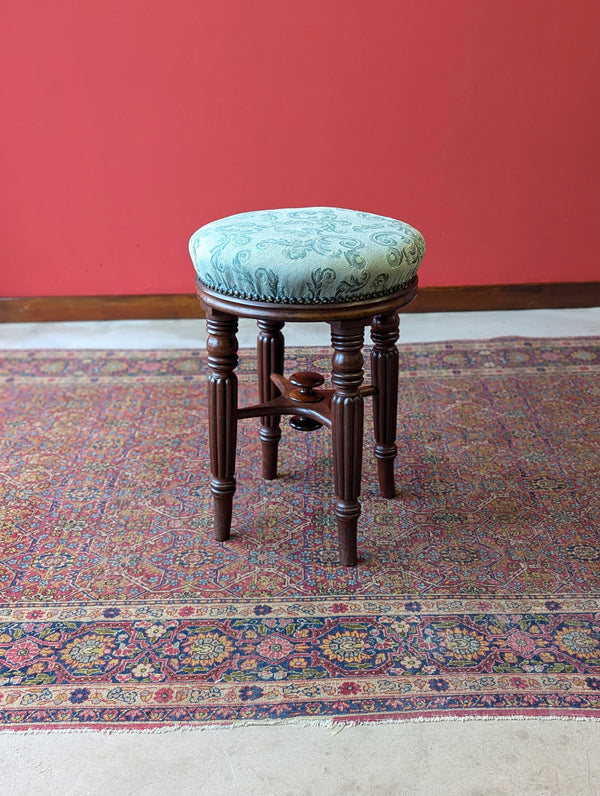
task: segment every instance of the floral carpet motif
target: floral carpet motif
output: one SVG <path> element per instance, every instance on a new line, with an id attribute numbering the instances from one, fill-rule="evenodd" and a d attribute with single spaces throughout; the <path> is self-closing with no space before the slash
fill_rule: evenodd
<path id="1" fill-rule="evenodd" d="M 4 352 L 0 361 L 0 728 L 208 726 L 246 721 L 323 719 L 338 722 L 457 716 L 600 716 L 600 339 L 531 340 L 514 339 L 401 346 L 398 496 L 389 502 L 377 493 L 370 427 L 366 431 L 358 568 L 339 567 L 332 499 L 330 434 L 325 430 L 301 435 L 284 424 L 279 477 L 274 483 L 261 480 L 257 420 L 240 423 L 233 537 L 225 544 L 211 540 L 211 505 L 208 484 L 205 354 L 186 351 Z M 329 370 L 329 352 L 290 349 L 285 370 Z M 243 351 L 239 374 L 242 401 L 255 401 L 252 352 Z"/>

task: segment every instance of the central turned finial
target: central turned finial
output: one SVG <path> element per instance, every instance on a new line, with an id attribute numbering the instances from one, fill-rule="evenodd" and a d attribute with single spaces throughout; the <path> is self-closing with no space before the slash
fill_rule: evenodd
<path id="1" fill-rule="evenodd" d="M 288 382 L 296 388 L 289 392 L 289 397 L 293 403 L 304 404 L 322 402 L 324 395 L 313 391 L 324 383 L 324 378 L 321 374 L 311 371 L 301 371 L 291 375 Z M 316 420 L 309 417 L 293 415 L 289 421 L 291 426 L 298 431 L 313 431 L 322 427 L 322 424 Z"/>
<path id="2" fill-rule="evenodd" d="M 311 371 L 301 371 L 291 375 L 289 381 L 296 389 L 290 391 L 289 396 L 292 401 L 300 403 L 315 403 L 323 400 L 323 396 L 313 391 L 324 383 L 324 378 L 321 374 Z"/>

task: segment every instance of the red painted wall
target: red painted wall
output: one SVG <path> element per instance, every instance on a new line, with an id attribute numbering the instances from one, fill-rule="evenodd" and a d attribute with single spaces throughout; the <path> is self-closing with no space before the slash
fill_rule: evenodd
<path id="1" fill-rule="evenodd" d="M 199 225 L 226 214 L 256 208 L 320 204 L 352 207 L 403 218 L 423 230 L 429 252 L 421 272 L 423 285 L 446 285 L 599 280 L 598 244 L 600 167 L 599 48 L 600 3 L 583 0 L 270 0 L 101 0 L 2 0 L 0 59 L 1 86 L 0 293 L 5 296 L 192 292 L 194 274 L 187 253 L 187 238 Z"/>

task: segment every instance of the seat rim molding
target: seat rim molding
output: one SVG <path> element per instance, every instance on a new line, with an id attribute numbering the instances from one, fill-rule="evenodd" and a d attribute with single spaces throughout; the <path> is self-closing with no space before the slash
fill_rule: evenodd
<path id="1" fill-rule="evenodd" d="M 418 285 L 418 276 L 416 276 L 402 289 L 389 295 L 368 300 L 359 300 L 355 302 L 306 304 L 281 303 L 256 301 L 224 295 L 207 287 L 197 279 L 197 295 L 201 302 L 212 309 L 228 314 L 260 320 L 273 320 L 295 322 L 309 322 L 313 321 L 330 322 L 341 319 L 366 318 L 396 310 L 410 303 L 416 297 Z"/>

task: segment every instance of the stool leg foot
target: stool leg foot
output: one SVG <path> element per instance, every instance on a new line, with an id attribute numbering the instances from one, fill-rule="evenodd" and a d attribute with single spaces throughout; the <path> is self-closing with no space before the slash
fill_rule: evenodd
<path id="1" fill-rule="evenodd" d="M 396 438 L 397 426 L 398 370 L 399 355 L 396 344 L 399 334 L 399 321 L 397 312 L 373 316 L 370 334 L 374 344 L 371 355 L 371 368 L 372 380 L 377 392 L 374 397 L 373 408 L 375 445 L 380 493 L 384 498 L 391 498 L 395 495 L 394 472 L 394 465 L 397 452 Z"/>
<path id="2" fill-rule="evenodd" d="M 357 529 L 358 519 L 360 515 L 360 503 L 357 510 L 356 503 L 350 502 L 345 505 L 343 501 L 337 500 L 335 510 L 337 522 L 337 527 L 340 561 L 341 565 L 345 567 L 351 567 L 356 566 L 358 561 L 357 550 Z"/>
<path id="3" fill-rule="evenodd" d="M 206 307 L 208 337 L 207 347 L 209 375 L 208 382 L 209 433 L 211 468 L 211 490 L 214 501 L 214 538 L 218 541 L 224 541 L 229 538 L 232 518 L 232 503 L 236 487 L 235 470 L 237 427 L 237 378 L 235 371 L 238 361 L 237 354 L 238 344 L 236 335 L 238 324 L 236 317 Z"/>
<path id="4" fill-rule="evenodd" d="M 257 351 L 259 394 L 259 399 L 261 403 L 271 400 L 279 396 L 280 392 L 270 379 L 272 373 L 283 374 L 284 354 L 284 339 L 281 329 L 285 326 L 282 322 L 263 320 L 258 321 L 259 332 L 257 340 Z M 277 477 L 278 444 L 281 437 L 280 416 L 266 416 L 261 418 L 260 438 L 262 445 L 262 476 L 269 481 Z"/>
<path id="5" fill-rule="evenodd" d="M 357 524 L 361 511 L 359 500 L 362 462 L 363 426 L 363 399 L 359 391 L 363 380 L 363 360 L 362 351 L 364 335 L 364 321 L 349 320 L 331 322 L 333 354 L 332 363 L 332 381 L 334 389 L 332 404 L 333 460 L 336 501 L 335 505 L 341 562 L 343 566 L 354 566 L 357 562 Z"/>
<path id="6" fill-rule="evenodd" d="M 233 483 L 233 491 L 225 495 L 216 495 L 214 491 L 215 486 L 214 481 L 210 484 L 213 490 L 214 508 L 214 527 L 213 536 L 215 540 L 223 542 L 229 539 L 232 520 L 233 497 L 235 489 L 235 480 Z"/>

